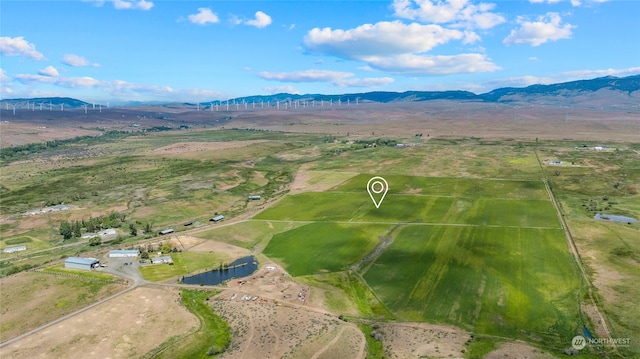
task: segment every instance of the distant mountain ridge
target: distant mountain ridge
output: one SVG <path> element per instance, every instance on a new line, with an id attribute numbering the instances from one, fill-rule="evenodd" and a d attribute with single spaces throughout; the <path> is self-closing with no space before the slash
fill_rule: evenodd
<path id="1" fill-rule="evenodd" d="M 477 94 L 467 91 L 412 91 L 398 92 L 378 91 L 358 93 L 331 95 L 319 94 L 298 94 L 282 93 L 271 95 L 258 95 L 235 98 L 227 100 L 200 101 L 199 105 L 226 105 L 249 104 L 267 102 L 302 101 L 351 102 L 375 102 L 379 103 L 410 102 L 437 100 L 474 101 L 505 103 L 512 102 L 537 102 L 558 103 L 575 99 L 605 91 L 609 91 L 620 98 L 630 97 L 640 90 L 640 74 L 624 77 L 609 76 L 585 80 L 581 80 L 544 85 L 538 84 L 520 88 L 512 87 L 499 88 L 483 94 Z M 0 106 L 15 105 L 21 108 L 32 106 L 50 106 L 70 108 L 80 108 L 86 106 L 93 106 L 94 104 L 67 97 L 46 97 L 40 98 L 0 99 Z M 167 102 L 163 103 L 156 101 L 142 102 L 136 101 L 127 103 L 131 106 L 150 105 L 154 106 L 176 104 Z M 196 106 L 197 102 L 181 104 L 188 106 Z M 635 96 L 640 97 L 640 93 Z"/>

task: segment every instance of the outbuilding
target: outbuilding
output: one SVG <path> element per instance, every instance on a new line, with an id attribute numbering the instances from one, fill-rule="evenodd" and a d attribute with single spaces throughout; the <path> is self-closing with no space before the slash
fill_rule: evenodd
<path id="1" fill-rule="evenodd" d="M 164 230 L 163 230 L 159 232 L 160 235 L 164 235 L 169 234 L 174 232 L 174 229 L 173 228 L 169 228 Z"/>
<path id="2" fill-rule="evenodd" d="M 217 222 L 222 221 L 225 217 L 222 215 L 218 215 L 214 217 L 209 221 Z"/>
<path id="3" fill-rule="evenodd" d="M 3 253 L 13 253 L 21 251 L 25 251 L 27 249 L 26 245 L 19 245 L 21 246 L 7 247 L 3 249 Z"/>
<path id="4" fill-rule="evenodd" d="M 136 257 L 140 254 L 138 250 L 137 249 L 135 250 L 110 250 L 109 253 L 109 257 L 112 258 L 123 258 Z"/>
<path id="5" fill-rule="evenodd" d="M 252 196 L 248 196 L 248 200 L 260 200 L 261 198 L 261 196 L 259 195 L 250 195 Z"/>
<path id="6" fill-rule="evenodd" d="M 169 263 L 173 263 L 172 257 L 167 255 L 165 256 L 161 256 L 153 258 L 151 258 L 151 263 L 154 264 Z"/>
<path id="7" fill-rule="evenodd" d="M 77 269 L 90 270 L 95 268 L 99 266 L 99 260 L 95 258 L 72 257 L 68 257 L 65 261 L 65 268 L 72 268 Z"/>

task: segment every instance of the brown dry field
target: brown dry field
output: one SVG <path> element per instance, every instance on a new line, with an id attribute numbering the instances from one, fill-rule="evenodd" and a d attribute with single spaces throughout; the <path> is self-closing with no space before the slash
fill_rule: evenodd
<path id="1" fill-rule="evenodd" d="M 125 289 L 124 284 L 105 284 L 97 293 L 88 293 L 81 288 L 88 283 L 90 279 L 80 278 L 71 278 L 48 273 L 28 272 L 23 272 L 9 276 L 0 278 L 0 319 L 2 330 L 0 343 L 10 339 L 84 307 Z M 32 316 L 28 313 L 38 313 Z"/>
<path id="2" fill-rule="evenodd" d="M 521 341 L 514 341 L 500 344 L 497 349 L 491 352 L 484 357 L 484 359 L 506 359 L 504 358 L 513 359 L 552 359 L 557 358 L 552 355 Z"/>
<path id="3" fill-rule="evenodd" d="M 319 133 L 359 136 L 379 135 L 412 136 L 419 132 L 431 137 L 470 136 L 487 138 L 558 139 L 567 139 L 622 142 L 636 141 L 640 128 L 640 111 L 630 107 L 624 110 L 608 105 L 599 106 L 594 108 L 522 104 L 503 104 L 436 100 L 436 101 L 381 104 L 377 103 L 363 103 L 349 106 L 319 107 L 291 110 L 255 109 L 232 111 L 195 111 L 180 107 L 149 106 L 103 109 L 102 113 L 90 110 L 87 115 L 80 109 L 65 111 L 17 111 L 15 116 L 9 111 L 1 109 L 3 122 L 0 126 L 0 142 L 3 147 L 47 140 L 69 138 L 81 135 L 98 133 L 95 129 L 112 129 L 136 131 L 146 127 L 187 125 L 193 129 L 206 128 L 255 128 L 279 131 Z"/>
<path id="4" fill-rule="evenodd" d="M 465 348 L 464 343 L 470 339 L 470 334 L 458 328 L 441 325 L 437 325 L 422 323 L 386 323 L 381 325 L 381 330 L 383 337 L 382 341 L 385 354 L 391 359 L 403 359 L 429 357 L 463 357 Z"/>
<path id="5" fill-rule="evenodd" d="M 295 307 L 288 305 L 279 306 L 273 303 L 248 301 L 228 300 L 229 292 L 217 296 L 213 303 L 213 310 L 229 322 L 233 335 L 230 347 L 220 358 L 351 358 L 355 359 L 364 358 L 365 352 L 365 339 L 363 335 L 355 325 L 338 320 L 335 316 L 314 311 L 299 306 Z"/>
<path id="6" fill-rule="evenodd" d="M 72 317 L 5 347 L 0 350 L 0 358 L 79 358 L 83 357 L 118 358 L 131 358 L 143 355 L 171 337 L 184 334 L 197 328 L 199 324 L 197 318 L 178 303 L 179 291 L 173 288 L 140 287 L 126 293 L 96 307 Z"/>

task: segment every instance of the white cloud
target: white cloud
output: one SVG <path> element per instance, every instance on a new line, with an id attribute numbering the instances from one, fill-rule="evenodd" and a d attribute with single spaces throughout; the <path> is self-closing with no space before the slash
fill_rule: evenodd
<path id="1" fill-rule="evenodd" d="M 619 69 L 614 69 L 588 70 L 582 70 L 563 72 L 561 75 L 574 78 L 588 78 L 608 76 L 627 76 L 640 74 L 640 67 L 631 67 L 633 68 Z"/>
<path id="2" fill-rule="evenodd" d="M 136 1 L 132 0 L 82 0 L 92 2 L 97 6 L 102 6 L 105 2 L 109 2 L 113 3 L 114 8 L 118 10 L 150 10 L 154 5 L 153 1 L 140 0 Z"/>
<path id="3" fill-rule="evenodd" d="M 265 91 L 271 94 L 284 93 L 299 94 L 300 92 L 292 86 L 290 85 L 284 85 L 280 86 L 268 86 L 263 88 Z"/>
<path id="4" fill-rule="evenodd" d="M 502 15 L 491 12 L 495 7 L 495 4 L 489 3 L 481 3 L 477 5 L 472 4 L 469 0 L 394 0 L 391 6 L 394 11 L 394 15 L 397 17 L 430 23 L 443 24 L 448 23 L 454 26 L 460 26 L 470 28 L 488 29 L 505 22 L 505 19 Z"/>
<path id="5" fill-rule="evenodd" d="M 393 83 L 394 79 L 390 77 L 382 77 L 378 78 L 347 78 L 336 82 L 335 85 L 341 87 L 377 87 L 387 85 Z"/>
<path id="6" fill-rule="evenodd" d="M 194 14 L 188 15 L 188 20 L 195 24 L 201 25 L 205 25 L 208 23 L 218 23 L 219 19 L 217 15 L 213 13 L 211 9 L 207 8 L 198 8 L 198 13 Z"/>
<path id="7" fill-rule="evenodd" d="M 517 21 L 521 28 L 512 30 L 509 36 L 503 40 L 503 44 L 507 45 L 518 44 L 527 44 L 536 47 L 549 41 L 556 41 L 562 39 L 571 39 L 572 31 L 576 26 L 569 24 L 561 24 L 562 20 L 559 14 L 554 12 L 549 12 L 545 15 L 539 16 L 537 21 L 528 21 L 523 17 L 518 17 Z"/>
<path id="8" fill-rule="evenodd" d="M 349 30 L 345 30 L 326 28 L 315 28 L 309 31 L 304 39 L 304 43 L 309 52 L 331 55 L 347 59 L 360 60 L 364 57 L 373 55 L 380 56 L 385 56 L 417 52 L 426 52 L 437 46 L 453 40 L 462 39 L 465 35 L 462 31 L 443 28 L 438 25 L 423 25 L 415 23 L 407 25 L 399 21 L 388 22 L 384 21 L 373 24 L 365 24 Z"/>
<path id="9" fill-rule="evenodd" d="M 501 68 L 493 63 L 483 54 L 470 53 L 468 54 L 448 55 L 450 56 L 440 55 L 435 56 L 429 55 L 424 55 L 406 54 L 389 57 L 370 57 L 365 60 L 374 68 L 385 71 L 407 75 L 444 75 L 464 73 L 489 72 L 495 71 Z"/>
<path id="10" fill-rule="evenodd" d="M 527 75 L 523 76 L 511 77 L 507 78 L 495 79 L 487 82 L 486 84 L 489 88 L 493 89 L 505 87 L 524 87 L 536 84 L 550 84 L 556 82 L 553 77 L 544 77 L 536 76 Z"/>
<path id="11" fill-rule="evenodd" d="M 261 72 L 257 75 L 263 79 L 275 81 L 300 83 L 303 82 L 326 82 L 339 87 L 361 87 L 382 86 L 393 82 L 394 80 L 388 77 L 374 78 L 356 78 L 354 73 L 349 72 L 345 72 L 325 70 L 317 70 L 313 69 L 311 70 L 288 72 Z"/>
<path id="12" fill-rule="evenodd" d="M 0 54 L 7 56 L 22 56 L 30 58 L 34 60 L 44 60 L 45 56 L 41 53 L 37 51 L 35 45 L 26 41 L 22 36 L 12 38 L 10 37 L 0 37 Z"/>
<path id="13" fill-rule="evenodd" d="M 44 76 L 55 77 L 59 76 L 59 73 L 56 68 L 52 66 L 48 66 L 38 71 L 39 74 Z"/>
<path id="14" fill-rule="evenodd" d="M 5 83 L 10 81 L 9 77 L 7 76 L 5 71 L 4 70 L 0 68 L 0 82 L 1 82 Z"/>
<path id="15" fill-rule="evenodd" d="M 335 82 L 347 77 L 351 77 L 355 74 L 348 72 L 344 72 L 325 70 L 304 70 L 306 71 L 284 72 L 266 72 L 266 71 L 258 73 L 258 76 L 264 79 L 285 82 Z"/>
<path id="16" fill-rule="evenodd" d="M 99 67 L 100 65 L 96 63 L 92 63 L 85 58 L 81 56 L 73 54 L 65 54 L 62 59 L 62 63 L 73 67 L 81 67 L 88 66 Z"/>
<path id="17" fill-rule="evenodd" d="M 261 11 L 257 11 L 255 14 L 255 18 L 251 20 L 245 21 L 244 24 L 249 26 L 253 26 L 257 28 L 263 28 L 271 24 L 272 20 L 270 16 L 265 13 Z"/>
<path id="18" fill-rule="evenodd" d="M 591 3 L 602 3 L 610 1 L 611 0 L 569 0 L 570 4 L 575 7 L 578 7 L 584 5 L 588 5 Z M 555 4 L 561 2 L 565 0 L 529 0 L 530 3 L 538 3 Z"/>
<path id="19" fill-rule="evenodd" d="M 527 58 L 531 61 L 539 61 L 539 59 L 537 57 L 534 56 Z"/>

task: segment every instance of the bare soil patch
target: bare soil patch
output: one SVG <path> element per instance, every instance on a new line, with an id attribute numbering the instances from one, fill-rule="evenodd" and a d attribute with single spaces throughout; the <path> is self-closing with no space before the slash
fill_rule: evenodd
<path id="1" fill-rule="evenodd" d="M 342 322 L 332 315 L 320 313 L 303 308 L 258 301 L 244 301 L 230 300 L 217 296 L 212 304 L 215 312 L 229 322 L 233 335 L 230 347 L 220 358 L 362 358 L 364 353 L 361 349 L 365 338 L 353 324 Z M 229 292 L 223 295 L 228 296 Z"/>
<path id="2" fill-rule="evenodd" d="M 502 359 L 506 358 L 515 359 L 554 359 L 556 357 L 526 343 L 519 341 L 514 341 L 516 342 L 501 343 L 497 349 L 491 352 L 484 357 L 486 359 Z"/>
<path id="3" fill-rule="evenodd" d="M 198 326 L 198 319 L 178 304 L 179 290 L 171 288 L 162 288 L 140 287 L 89 310 L 65 320 L 57 324 L 5 347 L 0 350 L 0 357 L 13 358 L 77 358 L 86 357 L 117 358 L 128 358 L 139 357 L 173 336 L 185 334 Z"/>
<path id="4" fill-rule="evenodd" d="M 252 254 L 249 250 L 222 242 L 210 240 L 205 240 L 200 238 L 187 236 L 177 236 L 175 240 L 180 242 L 184 247 L 190 251 L 219 252 L 223 253 L 232 258 L 236 258 Z"/>
<path id="5" fill-rule="evenodd" d="M 209 151 L 217 151 L 227 149 L 239 148 L 259 143 L 268 142 L 267 140 L 245 140 L 241 141 L 232 141 L 210 142 L 178 142 L 151 150 L 148 153 L 164 155 L 175 155 L 198 152 Z"/>
<path id="6" fill-rule="evenodd" d="M 460 329 L 453 327 L 423 323 L 386 323 L 381 325 L 381 330 L 383 337 L 382 341 L 385 354 L 390 358 L 405 359 L 411 358 L 434 357 L 440 358 L 453 357 L 459 358 L 464 356 L 465 347 L 464 343 L 470 339 L 470 334 Z"/>

